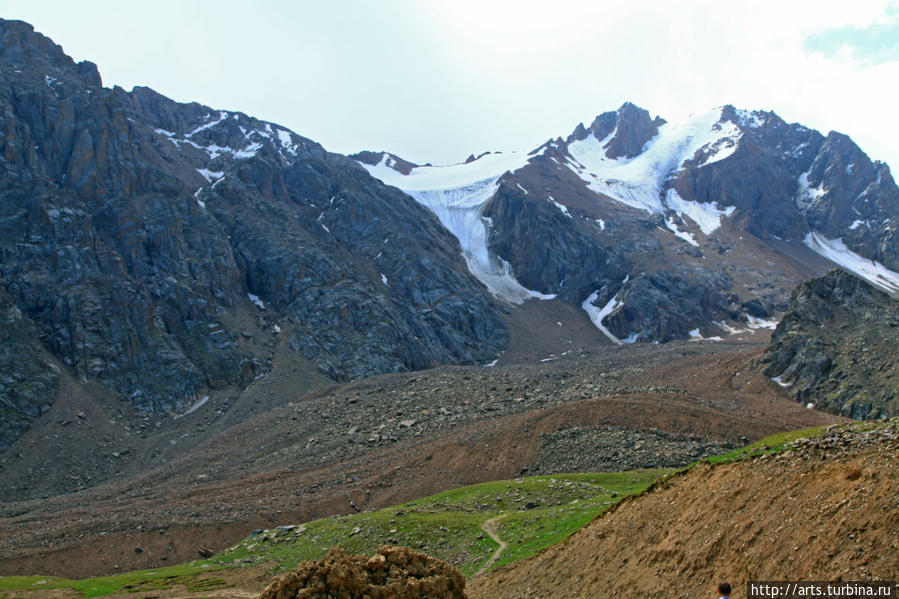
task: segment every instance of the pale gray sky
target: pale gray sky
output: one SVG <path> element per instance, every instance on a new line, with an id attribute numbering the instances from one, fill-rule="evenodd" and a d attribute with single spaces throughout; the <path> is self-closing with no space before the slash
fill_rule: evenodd
<path id="1" fill-rule="evenodd" d="M 894 0 L 787 0 L 744 2 L 689 0 L 670 1 L 394 0 L 260 0 L 255 2 L 182 0 L 0 0 L 0 17 L 24 19 L 63 46 L 72 57 L 97 62 L 105 85 L 146 85 L 179 101 L 194 101 L 280 123 L 339 152 L 387 149 L 416 162 L 451 163 L 484 150 L 531 150 L 550 137 L 565 136 L 579 123 L 629 100 L 670 121 L 729 102 L 740 108 L 774 110 L 783 117 L 823 131 L 847 132 L 871 156 L 899 168 L 899 4 Z"/>

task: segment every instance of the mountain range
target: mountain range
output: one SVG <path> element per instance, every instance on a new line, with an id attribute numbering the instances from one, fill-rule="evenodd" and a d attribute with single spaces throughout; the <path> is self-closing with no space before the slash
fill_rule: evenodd
<path id="1" fill-rule="evenodd" d="M 110 394 L 141 414 L 184 414 L 214 396 L 233 396 L 270 373 L 277 359 L 289 360 L 298 390 L 315 380 L 341 381 L 449 364 L 491 365 L 506 359 L 511 338 L 531 335 L 536 348 L 544 341 L 532 332 L 579 313 L 578 327 L 593 327 L 607 344 L 733 339 L 776 324 L 796 285 L 839 264 L 892 294 L 899 290 L 899 191 L 886 164 L 872 161 L 846 136 L 787 123 L 771 112 L 718 108 L 674 124 L 628 103 L 526 153 L 485 153 L 451 166 L 417 165 L 385 151 L 340 156 L 284 127 L 237 112 L 172 101 L 148 88 L 104 88 L 96 64 L 74 61 L 57 45 L 24 22 L 1 20 L 0 27 L 0 307 L 6 325 L 0 332 L 0 443 L 8 447 L 69 388 Z M 547 304 L 535 317 L 534 303 Z"/>
<path id="2" fill-rule="evenodd" d="M 899 282 L 899 191 L 886 164 L 872 161 L 845 134 L 817 132 L 768 112 L 723 106 L 671 123 L 629 102 L 521 152 L 484 152 L 448 166 L 420 165 L 385 150 L 339 155 L 283 126 L 235 111 L 174 101 L 148 88 L 104 87 L 96 64 L 71 60 L 59 46 L 25 22 L 0 20 L 0 340 L 0 572 L 83 576 L 174 564 L 224 549 L 253 531 L 395 504 L 464 485 L 532 475 L 682 466 L 781 431 L 896 415 L 895 352 Z"/>

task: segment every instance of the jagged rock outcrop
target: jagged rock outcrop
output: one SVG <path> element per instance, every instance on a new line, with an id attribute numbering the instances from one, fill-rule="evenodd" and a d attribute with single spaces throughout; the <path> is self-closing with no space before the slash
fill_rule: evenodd
<path id="1" fill-rule="evenodd" d="M 29 421 L 49 409 L 56 392 L 58 381 L 58 368 L 50 362 L 38 341 L 38 331 L 32 322 L 24 316 L 6 292 L 0 287 L 0 357 L 0 362 L 3 366 L 0 372 L 0 447 L 8 445 L 22 434 L 27 427 Z"/>
<path id="2" fill-rule="evenodd" d="M 735 124 L 740 132 L 735 151 L 725 159 L 705 165 L 703 153 L 685 163 L 671 184 L 683 198 L 700 202 L 713 202 L 736 207 L 749 233 L 774 236 L 801 241 L 812 230 L 832 239 L 842 238 L 849 249 L 899 271 L 899 239 L 895 234 L 899 209 L 899 191 L 886 164 L 871 160 L 848 136 L 832 131 L 826 137 L 799 124 L 788 124 L 773 112 L 757 111 L 740 111 L 731 106 L 722 108 L 721 121 Z"/>
<path id="3" fill-rule="evenodd" d="M 899 302 L 855 276 L 844 271 L 834 270 L 823 277 L 800 285 L 794 293 L 786 313 L 772 336 L 772 342 L 761 361 L 766 375 L 774 378 L 787 389 L 797 401 L 814 404 L 817 408 L 859 419 L 891 417 L 899 413 L 899 361 L 895 349 L 899 340 Z"/>
<path id="4" fill-rule="evenodd" d="M 350 555 L 338 548 L 334 548 L 320 560 L 300 563 L 295 571 L 284 575 L 269 585 L 261 595 L 259 599 L 326 599 L 335 598 L 406 599 L 465 599 L 465 580 L 456 569 L 442 561 L 403 547 L 380 547 L 372 558 Z"/>
<path id="5" fill-rule="evenodd" d="M 532 201 L 520 188 L 510 181 L 503 181 L 483 212 L 483 216 L 491 220 L 489 247 L 497 255 L 509 262 L 519 281 L 528 288 L 549 294 L 553 293 L 572 303 L 578 303 L 594 290 L 614 284 L 624 278 L 625 266 L 620 254 L 612 248 L 605 247 L 580 230 L 571 220 L 549 202 Z"/>
<path id="6" fill-rule="evenodd" d="M 608 139 L 607 143 L 604 147 L 606 157 L 611 159 L 624 158 L 633 158 L 642 152 L 646 144 L 658 134 L 659 127 L 666 122 L 659 117 L 652 119 L 648 111 L 629 102 L 625 102 L 617 111 L 610 111 L 599 114 L 587 129 L 581 123 L 567 139 L 566 143 L 584 139 L 591 133 L 600 141 Z"/>
<path id="7" fill-rule="evenodd" d="M 689 337 L 689 331 L 705 326 L 709 321 L 739 317 L 737 308 L 725 291 L 730 287 L 731 283 L 727 273 L 697 267 L 693 269 L 679 264 L 675 269 L 668 271 L 661 270 L 650 273 L 643 273 L 627 280 L 616 294 L 621 306 L 607 317 L 606 325 L 617 338 L 624 339 L 636 335 L 636 340 L 647 339 L 662 342 Z"/>
<path id="8" fill-rule="evenodd" d="M 357 153 L 349 155 L 348 157 L 361 163 L 371 165 L 377 165 L 383 161 L 386 167 L 392 168 L 407 176 L 413 169 L 419 165 L 406 160 L 394 154 L 386 152 L 361 151 Z M 469 156 L 470 160 L 475 160 L 474 156 Z"/>
<path id="9" fill-rule="evenodd" d="M 868 258 L 882 263 L 893 270 L 899 270 L 899 236 L 895 233 L 899 227 L 899 191 L 887 165 L 878 161 L 873 162 L 848 136 L 832 131 L 827 136 L 806 177 L 807 185 L 811 192 L 802 198 L 810 229 L 820 232 L 830 238 L 842 238 L 849 248 Z"/>
<path id="10" fill-rule="evenodd" d="M 772 112 L 753 112 L 739 111 L 727 105 L 722 111 L 721 122 L 735 124 L 739 129 L 740 135 L 733 153 L 725 159 L 706 164 L 702 154 L 686 161 L 670 184 L 686 200 L 736 207 L 748 231 L 757 235 L 774 235 L 787 239 L 802 239 L 809 230 L 802 208 L 796 200 L 799 194 L 798 181 L 801 174 L 809 169 L 823 142 L 823 137 L 817 132 L 801 126 L 788 124 Z"/>
<path id="11" fill-rule="evenodd" d="M 3 440 L 53 402 L 55 374 L 46 360 L 54 356 L 79 381 L 98 380 L 142 412 L 177 412 L 210 390 L 244 386 L 268 369 L 264 343 L 249 343 L 237 317 L 255 320 L 260 330 L 284 333 L 291 348 L 336 380 L 447 363 L 490 361 L 502 347 L 507 336 L 499 312 L 484 288 L 468 273 L 457 244 L 432 215 L 407 196 L 374 180 L 358 164 L 282 127 L 241 114 L 173 101 L 147 88 L 104 88 L 94 64 L 73 62 L 59 47 L 24 22 L 1 20 L 0 27 L 0 272 L 6 319 L 20 323 L 6 331 L 11 368 L 0 390 L 0 402 L 11 415 Z"/>

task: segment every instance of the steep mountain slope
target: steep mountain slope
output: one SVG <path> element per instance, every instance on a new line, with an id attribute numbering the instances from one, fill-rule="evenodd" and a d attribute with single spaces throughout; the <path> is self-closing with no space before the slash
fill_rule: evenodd
<path id="1" fill-rule="evenodd" d="M 449 167 L 419 167 L 387 153 L 362 153 L 354 157 L 375 176 L 408 192 L 439 215 L 449 208 L 455 211 L 439 218 L 457 237 L 477 240 L 478 264 L 494 264 L 494 271 L 528 290 L 528 294 L 512 294 L 487 284 L 495 294 L 515 302 L 527 297 L 557 297 L 584 310 L 611 341 L 666 341 L 676 338 L 714 337 L 760 326 L 773 327 L 772 315 L 785 309 L 792 288 L 836 262 L 888 288 L 899 288 L 897 241 L 894 234 L 899 216 L 899 192 L 885 163 L 872 162 L 845 136 L 835 133 L 824 136 L 800 125 L 788 124 L 771 112 L 745 111 L 727 106 L 671 124 L 628 102 L 617 111 L 600 114 L 588 128 L 581 124 L 565 139 L 550 140 L 526 156 L 489 154 Z M 486 283 L 483 269 L 471 268 Z M 464 219 L 447 224 L 463 211 Z"/>
<path id="2" fill-rule="evenodd" d="M 508 337 L 498 309 L 461 260 L 459 246 L 430 213 L 407 196 L 381 184 L 353 162 L 272 123 L 195 104 L 178 104 L 146 88 L 105 89 L 93 63 L 74 63 L 61 48 L 23 22 L 0 20 L 0 154 L 3 158 L 0 182 L 0 295 L 6 323 L 3 352 L 10 361 L 0 391 L 3 408 L 3 445 L 8 444 L 53 401 L 61 368 L 83 384 L 97 380 L 144 413 L 182 411 L 217 389 L 240 388 L 268 371 L 270 336 L 281 335 L 295 354 L 336 380 L 448 363 L 492 361 Z"/>
<path id="3" fill-rule="evenodd" d="M 673 597 L 711 596 L 718 581 L 727 579 L 742 597 L 747 581 L 800 580 L 892 580 L 899 566 L 899 557 L 893 548 L 899 524 L 896 492 L 899 487 L 899 431 L 895 420 L 874 432 L 835 431 L 821 439 L 794 443 L 792 451 L 719 466 L 700 465 L 655 487 L 643 496 L 627 499 L 569 538 L 536 557 L 467 582 L 469 598 L 599 598 L 657 594 L 660 588 Z"/>
<path id="4" fill-rule="evenodd" d="M 863 280 L 844 271 L 834 270 L 824 277 L 803 283 L 794 293 L 786 313 L 772 336 L 772 342 L 761 361 L 765 373 L 787 389 L 797 401 L 811 403 L 819 408 L 859 419 L 895 416 L 899 410 L 899 362 L 896 351 L 899 340 L 899 302 Z"/>

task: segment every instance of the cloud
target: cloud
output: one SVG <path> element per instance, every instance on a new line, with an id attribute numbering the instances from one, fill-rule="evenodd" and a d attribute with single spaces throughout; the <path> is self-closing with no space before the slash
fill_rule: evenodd
<path id="1" fill-rule="evenodd" d="M 854 0 L 849 10 L 843 2 L 762 0 L 751 4 L 702 0 L 662 3 L 648 0 L 539 2 L 531 0 L 346 0 L 325 3 L 273 1 L 248 7 L 234 0 L 205 3 L 165 0 L 131 4 L 126 12 L 114 1 L 68 2 L 5 0 L 4 15 L 27 19 L 78 58 L 96 61 L 107 84 L 150 86 L 181 101 L 195 100 L 281 123 L 344 154 L 364 148 L 388 149 L 417 162 L 453 162 L 484 149 L 532 149 L 548 138 L 567 135 L 576 124 L 630 100 L 671 121 L 728 102 L 744 108 L 773 109 L 784 117 L 824 131 L 835 129 L 850 135 L 871 155 L 899 166 L 899 120 L 893 118 L 897 64 L 894 54 L 897 2 L 884 0 Z"/>

